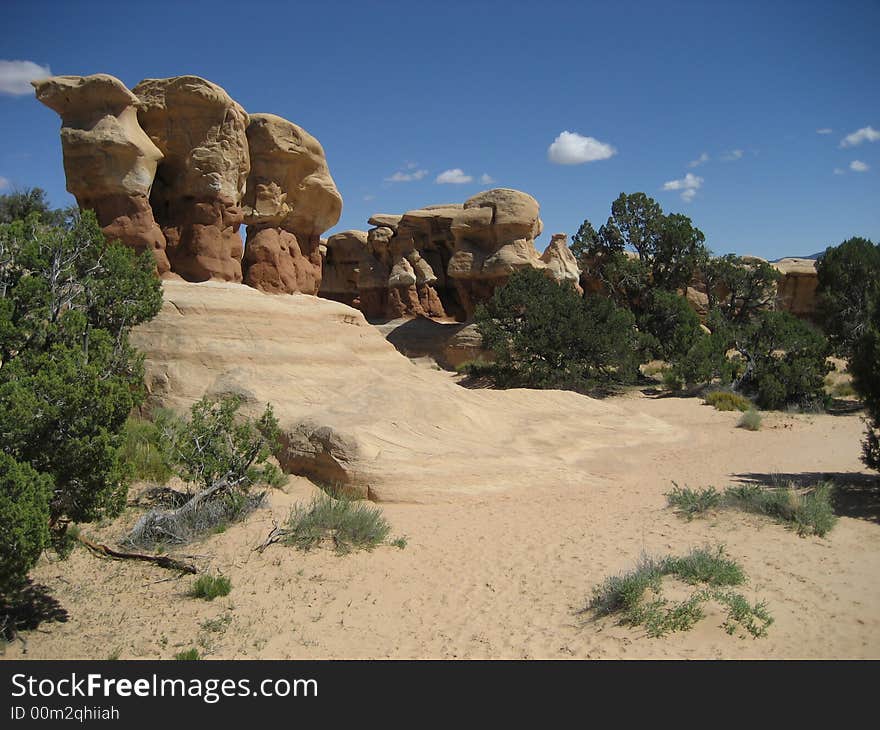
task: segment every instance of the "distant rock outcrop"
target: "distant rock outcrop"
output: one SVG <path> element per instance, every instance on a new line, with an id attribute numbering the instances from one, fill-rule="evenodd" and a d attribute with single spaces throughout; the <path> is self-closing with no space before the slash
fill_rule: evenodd
<path id="1" fill-rule="evenodd" d="M 67 189 L 75 197 L 80 208 L 93 210 L 108 239 L 117 239 L 139 251 L 152 249 L 159 274 L 168 273 L 170 266 L 165 252 L 167 240 L 154 218 L 149 199 L 158 163 L 164 155 L 139 125 L 137 116 L 139 100 L 121 81 L 105 73 L 88 76 L 58 76 L 33 82 L 37 99 L 60 115 L 62 120 L 61 138 Z"/>
<path id="2" fill-rule="evenodd" d="M 322 278 L 320 235 L 338 222 L 342 207 L 342 199 L 329 172 L 323 148 L 317 139 L 295 124 L 272 114 L 252 114 L 247 129 L 251 168 L 244 199 L 244 220 L 248 227 L 243 265 L 246 284 L 271 293 L 295 293 L 317 294 Z"/>
<path id="3" fill-rule="evenodd" d="M 151 195 L 153 211 L 165 234 L 168 255 L 173 271 L 189 281 L 216 279 L 238 282 L 242 280 L 241 262 L 243 249 L 238 231 L 243 219 L 241 204 L 250 167 L 247 134 L 248 114 L 220 87 L 195 75 L 170 78 L 142 80 L 132 91 L 140 100 L 138 115 L 140 124 L 165 157 L 158 167 Z"/>
<path id="4" fill-rule="evenodd" d="M 793 258 L 787 258 L 776 261 L 771 265 L 783 274 L 777 285 L 777 308 L 803 318 L 812 318 L 816 312 L 816 291 L 818 284 L 818 277 L 816 269 L 816 263 L 815 259 Z"/>
<path id="5" fill-rule="evenodd" d="M 544 270 L 554 279 L 578 285 L 579 272 L 576 261 L 566 245 L 564 234 L 557 234 L 543 256 L 535 249 L 534 240 L 542 231 L 538 202 L 525 193 L 509 189 L 495 189 L 474 196 L 463 204 L 431 205 L 399 215 L 377 214 L 368 219 L 374 227 L 367 232 L 347 232 L 329 240 L 321 296 L 355 304 L 371 319 L 389 319 L 418 316 L 464 320 L 472 315 L 476 305 L 489 299 L 497 286 L 503 284 L 514 270 L 527 266 Z"/>

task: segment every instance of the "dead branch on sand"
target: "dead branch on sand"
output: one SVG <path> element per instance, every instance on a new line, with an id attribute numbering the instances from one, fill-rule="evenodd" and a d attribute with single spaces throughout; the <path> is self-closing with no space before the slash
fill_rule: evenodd
<path id="1" fill-rule="evenodd" d="M 96 554 L 115 559 L 125 559 L 138 560 L 152 563 L 166 569 L 178 571 L 182 573 L 196 574 L 198 571 L 194 565 L 187 563 L 165 556 L 148 555 L 139 553 L 130 553 L 117 551 L 110 548 L 104 544 L 95 543 L 80 535 L 76 538 L 91 551 Z"/>

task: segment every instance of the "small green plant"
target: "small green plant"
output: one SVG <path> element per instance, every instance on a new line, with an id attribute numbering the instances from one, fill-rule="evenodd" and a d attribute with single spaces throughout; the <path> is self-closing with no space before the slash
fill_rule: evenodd
<path id="1" fill-rule="evenodd" d="M 318 546 L 326 539 L 332 540 L 338 553 L 343 554 L 356 549 L 371 550 L 385 540 L 391 530 L 380 509 L 345 498 L 334 499 L 324 494 L 313 500 L 307 507 L 298 505 L 292 510 L 287 522 L 284 541 L 306 552 Z"/>
<path id="2" fill-rule="evenodd" d="M 733 560 L 727 557 L 723 547 L 720 546 L 713 550 L 708 548 L 696 548 L 683 557 L 669 557 L 663 563 L 664 574 L 673 575 L 685 582 L 692 585 L 703 583 L 714 587 L 739 585 L 745 582 L 745 575 L 741 567 Z"/>
<path id="3" fill-rule="evenodd" d="M 827 482 L 822 482 L 808 489 L 797 489 L 792 485 L 781 488 L 767 488 L 756 485 L 746 485 L 731 487 L 725 491 L 725 501 L 732 506 L 772 517 L 782 522 L 790 524 L 800 536 L 815 535 L 823 537 L 832 529 L 837 519 L 834 513 L 832 501 L 833 495 L 833 485 Z"/>
<path id="4" fill-rule="evenodd" d="M 620 625 L 643 626 L 650 637 L 659 637 L 670 632 L 688 630 L 704 617 L 703 604 L 712 600 L 727 608 L 727 618 L 722 626 L 731 636 L 739 625 L 755 638 L 765 636 L 767 628 L 773 620 L 763 603 L 750 604 L 743 595 L 722 588 L 743 584 L 746 579 L 741 567 L 725 554 L 723 547 L 696 549 L 682 557 L 651 558 L 643 555 L 634 570 L 607 579 L 595 589 L 585 611 L 592 611 L 597 618 L 617 613 Z M 665 576 L 672 576 L 690 585 L 704 586 L 682 601 L 672 603 L 662 596 L 662 581 Z"/>
<path id="5" fill-rule="evenodd" d="M 117 648 L 111 652 L 108 656 L 106 661 L 116 661 L 120 659 L 121 652 L 121 648 Z"/>
<path id="6" fill-rule="evenodd" d="M 715 591 L 712 597 L 727 608 L 727 617 L 722 627 L 730 636 L 734 634 L 738 625 L 744 628 L 748 633 L 757 638 L 766 636 L 768 627 L 773 623 L 773 619 L 767 610 L 765 602 L 759 602 L 753 605 L 741 594 L 731 591 Z"/>
<path id="7" fill-rule="evenodd" d="M 762 422 L 762 416 L 756 409 L 750 409 L 743 414 L 736 426 L 751 431 L 757 431 L 760 429 Z"/>
<path id="8" fill-rule="evenodd" d="M 675 507 L 677 513 L 684 516 L 690 521 L 694 517 L 721 506 L 722 495 L 712 487 L 697 491 L 687 487 L 680 487 L 673 481 L 674 488 L 665 495 L 670 506 Z"/>
<path id="9" fill-rule="evenodd" d="M 175 660 L 188 661 L 200 660 L 202 658 L 196 648 L 192 648 L 175 654 L 174 658 Z"/>
<path id="10" fill-rule="evenodd" d="M 193 585 L 188 595 L 195 598 L 199 598 L 210 601 L 217 597 L 229 595 L 231 588 L 231 583 L 230 579 L 224 576 L 212 576 L 205 574 L 201 574 Z"/>
<path id="11" fill-rule="evenodd" d="M 390 543 L 391 545 L 400 549 L 405 549 L 407 545 L 407 540 L 406 536 L 402 536 L 397 538 Z"/>
<path id="12" fill-rule="evenodd" d="M 744 412 L 754 409 L 754 406 L 748 398 L 732 391 L 720 390 L 715 390 L 707 393 L 704 397 L 704 403 L 713 406 L 716 410 L 723 411 L 731 411 L 738 410 Z"/>
<path id="13" fill-rule="evenodd" d="M 215 633 L 217 633 L 225 631 L 228 625 L 232 620 L 232 616 L 227 613 L 216 618 L 203 621 L 200 627 L 205 631 Z"/>
<path id="14" fill-rule="evenodd" d="M 160 428 L 155 422 L 130 415 L 123 429 L 123 441 L 120 453 L 121 460 L 130 467 L 134 479 L 165 484 L 173 473 L 166 451 L 162 448 Z"/>

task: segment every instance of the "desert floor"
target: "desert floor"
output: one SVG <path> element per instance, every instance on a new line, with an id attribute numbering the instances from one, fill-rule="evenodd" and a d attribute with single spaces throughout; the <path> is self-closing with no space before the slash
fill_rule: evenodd
<path id="1" fill-rule="evenodd" d="M 43 558 L 32 575 L 54 601 L 59 620 L 45 622 L 5 649 L 4 658 L 167 658 L 195 646 L 207 658 L 613 658 L 880 657 L 880 504 L 876 480 L 863 471 L 858 458 L 862 424 L 858 415 L 769 414 L 758 433 L 735 428 L 739 414 L 717 412 L 696 399 L 658 398 L 637 393 L 613 399 L 617 406 L 634 413 L 645 413 L 688 430 L 688 438 L 669 445 L 607 448 L 594 458 L 588 479 L 562 486 L 546 487 L 539 472 L 526 473 L 506 490 L 434 504 L 383 504 L 393 536 L 406 536 L 406 548 L 386 547 L 339 557 L 328 548 L 304 553 L 276 543 L 261 554 L 253 550 L 297 500 L 309 499 L 317 488 L 297 476 L 246 521 L 186 548 L 203 568 L 229 576 L 232 593 L 208 603 L 185 596 L 193 577 L 174 578 L 168 571 L 144 564 L 98 558 L 79 546 L 66 563 Z M 742 563 L 750 579 L 743 592 L 751 599 L 765 600 L 775 620 L 766 638 L 728 636 L 721 627 L 723 615 L 712 611 L 692 631 L 651 638 L 642 631 L 580 614 L 593 587 L 608 575 L 630 568 L 641 554 L 677 554 L 704 544 L 721 544 Z M 826 539 L 803 537 L 764 517 L 725 510 L 687 523 L 668 509 L 664 495 L 674 482 L 694 487 L 769 480 L 776 474 L 807 483 L 828 474 L 848 486 L 839 493 L 841 519 Z M 132 507 L 114 523 L 83 528 L 88 536 L 112 543 L 138 516 Z M 578 446 L 559 443 L 560 451 Z"/>

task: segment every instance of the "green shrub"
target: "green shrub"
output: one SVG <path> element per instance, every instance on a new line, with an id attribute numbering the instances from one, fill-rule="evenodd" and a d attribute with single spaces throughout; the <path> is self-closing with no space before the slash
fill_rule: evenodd
<path id="1" fill-rule="evenodd" d="M 130 411 L 144 400 L 142 358 L 130 344 L 130 328 L 153 317 L 161 308 L 162 291 L 151 252 L 138 256 L 131 248 L 107 242 L 93 212 L 87 211 L 65 226 L 45 225 L 37 208 L 27 219 L 0 225 L 0 408 L 0 450 L 21 465 L 27 464 L 51 480 L 50 488 L 26 488 L 6 493 L 25 502 L 11 509 L 48 514 L 50 541 L 60 555 L 65 555 L 73 544 L 66 532 L 67 524 L 89 522 L 119 513 L 125 505 L 129 475 L 120 454 L 123 427 Z M 28 548 L 18 559 L 31 562 L 38 553 Z M 33 500 L 41 493 L 47 504 L 38 508 Z M 45 534 L 34 525 L 32 535 Z M 9 574 L 21 575 L 18 566 Z"/>
<path id="2" fill-rule="evenodd" d="M 363 549 L 370 550 L 384 541 L 390 531 L 390 527 L 384 518 L 380 509 L 344 498 L 334 499 L 324 494 L 315 498 L 308 507 L 297 505 L 291 512 L 286 525 L 285 542 L 305 551 L 315 548 L 326 539 L 332 540 L 338 553 L 347 553 L 355 549 Z"/>
<path id="3" fill-rule="evenodd" d="M 269 459 L 279 446 L 279 427 L 269 404 L 259 419 L 240 417 L 237 412 L 243 402 L 239 396 L 225 395 L 218 398 L 206 396 L 193 404 L 189 421 L 173 415 L 166 415 L 159 423 L 159 447 L 175 471 L 187 481 L 197 483 L 202 489 L 195 494 L 186 494 L 184 503 L 173 510 L 152 510 L 143 516 L 124 539 L 125 544 L 149 548 L 162 543 L 185 542 L 198 535 L 221 528 L 242 518 L 262 503 L 265 493 L 252 490 L 255 485 L 281 486 L 285 480 L 283 474 Z"/>
<path id="4" fill-rule="evenodd" d="M 713 406 L 716 410 L 723 411 L 731 411 L 738 410 L 744 412 L 754 409 L 754 407 L 750 400 L 744 396 L 730 391 L 720 390 L 715 390 L 707 393 L 704 397 L 704 403 Z"/>
<path id="5" fill-rule="evenodd" d="M 758 406 L 768 410 L 780 410 L 793 403 L 808 410 L 822 408 L 827 400 L 824 388 L 824 378 L 832 367 L 827 361 L 829 346 L 823 335 L 811 326 L 786 312 L 761 312 L 752 322 L 736 334 L 734 344 L 746 362 L 746 370 L 736 383 L 736 390 L 752 396 Z"/>
<path id="6" fill-rule="evenodd" d="M 201 658 L 199 651 L 195 648 L 190 648 L 190 649 L 182 651 L 174 655 L 174 660 L 189 661 L 200 660 Z"/>
<path id="7" fill-rule="evenodd" d="M 743 595 L 722 588 L 739 585 L 745 582 L 745 575 L 738 563 L 727 557 L 722 547 L 695 549 L 685 556 L 656 559 L 643 556 L 634 570 L 607 579 L 595 589 L 585 611 L 592 611 L 597 618 L 610 615 L 619 615 L 619 624 L 635 626 L 644 625 L 648 636 L 659 637 L 669 632 L 689 630 L 705 615 L 701 605 L 714 600 L 727 608 L 727 616 L 722 628 L 730 634 L 734 633 L 738 624 L 754 637 L 764 636 L 773 620 L 763 603 L 751 605 Z M 673 576 L 688 584 L 702 587 L 680 602 L 671 603 L 662 596 L 662 580 L 665 576 Z"/>
<path id="8" fill-rule="evenodd" d="M 758 411 L 752 408 L 745 412 L 738 422 L 737 426 L 751 431 L 757 431 L 760 429 L 762 421 L 762 416 Z"/>
<path id="9" fill-rule="evenodd" d="M 134 479 L 162 484 L 166 483 L 173 473 L 166 453 L 161 442 L 162 437 L 159 427 L 152 421 L 135 416 L 130 416 L 125 424 L 123 432 L 123 441 L 120 452 L 122 461 L 129 466 Z"/>
<path id="10" fill-rule="evenodd" d="M 769 489 L 756 485 L 746 485 L 727 488 L 725 492 L 725 501 L 732 506 L 772 517 L 782 522 L 789 523 L 801 537 L 813 534 L 823 537 L 831 530 L 836 521 L 832 503 L 833 485 L 827 482 L 822 482 L 814 487 L 802 490 L 793 487 Z"/>
<path id="11" fill-rule="evenodd" d="M 607 384 L 633 381 L 637 374 L 638 335 L 633 314 L 601 296 L 580 297 L 571 286 L 557 284 L 536 268 L 526 267 L 513 273 L 505 285 L 497 288 L 489 301 L 477 307 L 475 321 L 487 346 L 494 352 L 494 362 L 480 369 L 502 387 L 558 388 L 584 390 Z"/>
<path id="12" fill-rule="evenodd" d="M 163 429 L 163 445 L 172 464 L 186 481 L 198 483 L 207 489 L 223 480 L 243 490 L 260 483 L 276 486 L 282 481 L 280 470 L 268 461 L 279 445 L 280 430 L 271 406 L 267 404 L 266 409 L 259 419 L 241 418 L 238 413 L 243 401 L 239 395 L 226 394 L 218 397 L 205 396 L 192 405 L 189 420 L 177 418 L 169 418 Z"/>
<path id="13" fill-rule="evenodd" d="M 867 413 L 865 438 L 863 442 L 863 461 L 870 468 L 880 471 L 880 294 L 872 306 L 865 329 L 853 345 L 853 355 L 848 368 L 853 376 L 853 385 L 856 391 L 864 402 Z"/>
<path id="14" fill-rule="evenodd" d="M 650 291 L 644 298 L 644 310 L 638 320 L 639 330 L 647 336 L 645 342 L 653 357 L 669 361 L 677 360 L 688 352 L 696 340 L 704 335 L 700 327 L 699 317 L 690 306 L 686 298 L 675 292 L 656 289 Z"/>
<path id="15" fill-rule="evenodd" d="M 720 546 L 713 550 L 708 548 L 696 548 L 683 557 L 675 557 L 667 558 L 663 563 L 664 574 L 673 575 L 690 584 L 704 583 L 714 587 L 739 585 L 745 582 L 745 576 L 740 566 L 733 560 L 727 557 L 723 547 Z"/>
<path id="16" fill-rule="evenodd" d="M 669 505 L 675 507 L 677 512 L 685 516 L 690 520 L 696 515 L 702 514 L 721 505 L 721 494 L 712 487 L 697 491 L 687 487 L 680 487 L 673 482 L 674 488 L 666 495 Z"/>
<path id="17" fill-rule="evenodd" d="M 36 562 L 43 550 L 49 546 L 49 501 L 52 490 L 52 480 L 48 475 L 40 474 L 27 464 L 22 464 L 0 451 L 0 556 L 0 595 L 12 593 L 24 584 L 28 571 Z"/>
<path id="18" fill-rule="evenodd" d="M 200 598 L 207 601 L 211 601 L 218 597 L 227 596 L 231 590 L 231 583 L 230 579 L 224 576 L 212 576 L 205 574 L 201 574 L 197 579 L 192 586 L 188 595 L 194 598 Z"/>
<path id="19" fill-rule="evenodd" d="M 869 324 L 872 304 L 880 297 L 880 246 L 867 239 L 855 237 L 827 249 L 816 262 L 817 284 L 816 294 L 818 315 L 824 330 L 836 353 L 844 357 L 850 357 L 856 344 Z"/>

